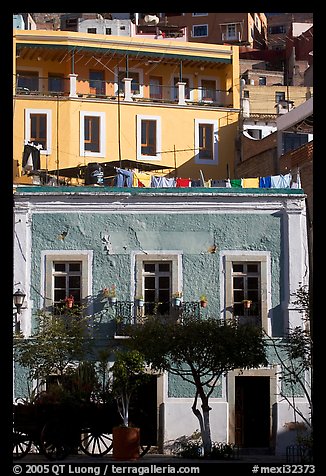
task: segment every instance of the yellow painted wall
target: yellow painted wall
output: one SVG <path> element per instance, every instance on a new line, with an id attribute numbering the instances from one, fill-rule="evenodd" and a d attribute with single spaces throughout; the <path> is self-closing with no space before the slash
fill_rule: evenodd
<path id="1" fill-rule="evenodd" d="M 190 55 L 183 66 L 183 76 L 192 78 L 192 88 L 198 88 L 200 78 L 218 80 L 218 88 L 224 91 L 230 90 L 227 107 L 199 107 L 194 104 L 183 106 L 176 104 L 155 104 L 141 100 L 128 103 L 121 98 L 120 104 L 121 144 L 121 159 L 136 159 L 136 115 L 160 116 L 161 120 L 162 134 L 162 160 L 155 163 L 173 168 L 177 166 L 179 175 L 198 179 L 200 168 L 207 178 L 226 178 L 227 163 L 232 176 L 238 111 L 229 111 L 240 107 L 239 75 L 239 52 L 237 46 L 217 45 L 207 45 L 200 43 L 182 44 L 169 41 L 142 40 L 142 45 L 139 38 L 128 38 L 81 34 L 73 32 L 29 31 L 15 31 L 13 39 L 21 45 L 25 43 L 27 50 L 34 41 L 38 50 L 31 49 L 29 54 L 18 58 L 14 68 L 20 71 L 37 71 L 40 78 L 47 78 L 50 73 L 59 73 L 64 76 L 66 81 L 65 88 L 67 95 L 58 98 L 46 96 L 47 80 L 40 80 L 41 95 L 14 96 L 14 176 L 21 173 L 22 158 L 25 135 L 25 109 L 41 109 L 50 110 L 52 114 L 52 126 L 51 131 L 52 151 L 46 158 L 41 152 L 41 169 L 53 170 L 81 165 L 86 165 L 90 162 L 102 162 L 119 159 L 118 122 L 118 100 L 79 97 L 69 98 L 69 75 L 72 71 L 71 55 L 67 54 L 59 61 L 56 56 L 58 51 L 55 46 L 76 46 L 74 72 L 77 76 L 77 94 L 89 94 L 89 70 L 105 70 L 106 95 L 114 95 L 114 73 L 117 62 L 116 56 L 107 54 L 107 48 L 121 48 L 125 51 L 128 46 L 141 49 L 142 58 L 129 57 L 129 69 L 137 68 L 143 70 L 144 98 L 148 97 L 148 85 L 149 76 L 161 76 L 163 87 L 167 87 L 166 97 L 171 98 L 170 87 L 173 83 L 173 77 L 179 77 L 179 64 L 153 63 L 150 54 L 168 52 L 185 56 Z M 103 157 L 80 157 L 80 111 L 105 112 L 105 153 Z M 206 165 L 196 165 L 193 160 L 195 143 L 195 119 L 218 120 L 219 142 L 218 164 Z M 232 63 L 206 63 L 204 69 L 198 68 L 203 57 L 210 58 L 232 59 Z M 85 47 L 101 49 L 88 52 L 84 55 L 79 49 Z M 120 56 L 120 69 L 125 69 L 125 63 Z M 193 101 L 197 100 L 195 89 Z M 41 45 L 54 47 L 49 49 Z"/>
<path id="2" fill-rule="evenodd" d="M 232 172 L 234 155 L 234 146 L 238 114 L 233 112 L 183 107 L 149 106 L 131 103 L 125 104 L 121 101 L 120 106 L 121 130 L 121 159 L 136 159 L 136 115 L 161 116 L 162 144 L 162 160 L 153 162 L 162 165 L 174 168 L 176 158 L 180 174 L 199 179 L 199 169 L 202 169 L 209 178 L 225 178 L 227 162 Z M 57 168 L 57 160 L 59 160 L 59 168 L 65 168 L 96 161 L 103 162 L 111 160 L 119 160 L 118 135 L 118 106 L 117 102 L 82 100 L 53 99 L 49 100 L 34 100 L 33 106 L 29 100 L 15 99 L 14 160 L 21 164 L 24 144 L 24 108 L 48 109 L 52 110 L 52 152 L 47 158 L 41 153 L 41 168 L 51 170 Z M 80 140 L 79 133 L 80 111 L 105 112 L 106 128 L 105 156 L 101 158 L 85 157 L 80 156 Z M 219 120 L 219 159 L 217 165 L 196 165 L 193 161 L 195 141 L 194 137 L 195 125 L 195 119 Z M 174 149 L 178 151 L 175 156 Z"/>

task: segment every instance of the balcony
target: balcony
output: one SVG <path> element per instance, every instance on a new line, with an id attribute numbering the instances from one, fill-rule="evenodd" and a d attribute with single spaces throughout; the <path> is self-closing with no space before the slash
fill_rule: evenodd
<path id="1" fill-rule="evenodd" d="M 113 81 L 91 80 L 77 77 L 67 78 L 34 77 L 18 75 L 15 95 L 27 98 L 31 96 L 45 99 L 50 97 L 59 98 L 70 98 L 94 101 L 114 102 L 125 101 L 139 103 L 150 103 L 166 105 L 175 105 L 207 107 L 233 107 L 233 95 L 232 90 L 210 89 L 199 87 L 189 87 L 186 82 L 175 86 L 167 85 L 144 83 L 138 83 L 130 79 L 127 83 L 123 81 L 119 88 L 117 84 Z"/>
<path id="2" fill-rule="evenodd" d="M 201 307 L 199 302 L 194 301 L 188 302 L 182 302 L 180 306 L 173 305 L 172 302 L 166 303 L 157 303 L 154 307 L 149 303 L 145 303 L 144 306 L 139 306 L 135 301 L 117 301 L 114 303 L 110 304 L 108 312 L 115 322 L 114 338 L 128 338 L 128 327 L 135 325 L 142 325 L 149 319 L 154 317 L 163 321 L 172 322 L 170 321 L 177 322 L 181 324 L 186 320 L 192 318 L 198 319 L 202 317 Z M 160 304 L 164 304 L 164 309 L 161 314 L 159 308 Z"/>

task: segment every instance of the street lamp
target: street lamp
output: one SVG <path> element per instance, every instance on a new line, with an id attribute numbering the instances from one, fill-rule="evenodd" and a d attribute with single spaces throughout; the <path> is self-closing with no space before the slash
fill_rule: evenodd
<path id="1" fill-rule="evenodd" d="M 26 294 L 19 289 L 13 294 L 13 296 L 14 304 L 17 310 L 17 313 L 20 314 L 23 303 L 26 296 Z"/>

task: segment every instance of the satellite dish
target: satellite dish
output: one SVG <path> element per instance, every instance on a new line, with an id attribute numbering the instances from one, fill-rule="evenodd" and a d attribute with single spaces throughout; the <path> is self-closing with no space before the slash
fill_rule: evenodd
<path id="1" fill-rule="evenodd" d="M 153 15 L 145 15 L 144 20 L 146 24 L 150 24 L 155 25 L 159 23 L 159 18 L 157 16 Z"/>

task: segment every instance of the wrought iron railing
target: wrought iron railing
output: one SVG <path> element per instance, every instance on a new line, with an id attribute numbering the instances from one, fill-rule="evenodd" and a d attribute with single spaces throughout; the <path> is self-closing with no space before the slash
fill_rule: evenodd
<path id="1" fill-rule="evenodd" d="M 176 306 L 170 301 L 167 312 L 160 314 L 158 310 L 151 313 L 146 313 L 146 302 L 144 306 L 139 306 L 135 301 L 116 301 L 115 303 L 111 303 L 110 306 L 113 312 L 115 320 L 115 336 L 127 336 L 129 326 L 142 324 L 152 317 L 167 321 L 173 321 L 181 324 L 186 320 L 192 318 L 200 319 L 201 315 L 201 308 L 199 302 L 182 302 L 180 306 Z"/>

